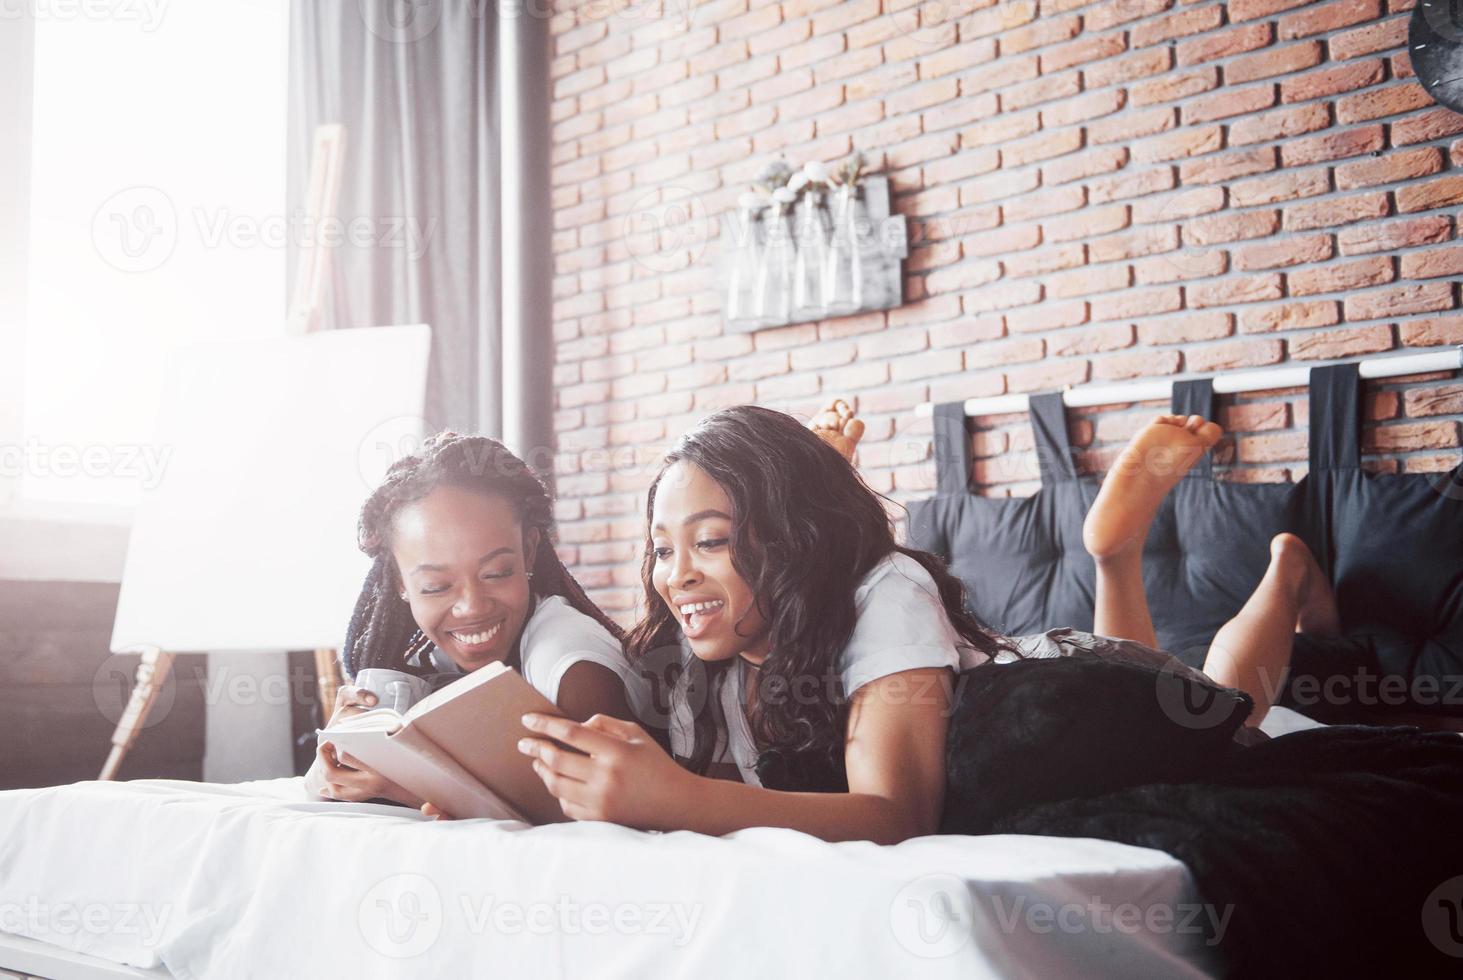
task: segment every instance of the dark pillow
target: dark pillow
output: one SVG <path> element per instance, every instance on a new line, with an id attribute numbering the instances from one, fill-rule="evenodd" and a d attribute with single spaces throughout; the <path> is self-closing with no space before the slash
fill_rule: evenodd
<path id="1" fill-rule="evenodd" d="M 1236 749 L 1232 739 L 1252 708 L 1252 699 L 1242 692 L 1213 684 L 1191 674 L 1085 656 L 1072 656 L 979 666 L 959 674 L 947 739 L 947 791 L 941 832 L 967 834 L 984 833 L 998 818 L 1032 804 L 1104 793 L 1134 785 L 1188 781 L 1211 771 Z"/>

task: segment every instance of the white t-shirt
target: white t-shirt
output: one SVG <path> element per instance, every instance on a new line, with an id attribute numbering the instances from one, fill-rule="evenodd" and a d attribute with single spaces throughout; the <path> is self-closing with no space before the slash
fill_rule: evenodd
<path id="1" fill-rule="evenodd" d="M 856 623 L 836 668 L 844 696 L 850 699 L 859 688 L 888 675 L 919 668 L 943 667 L 958 670 L 986 660 L 956 633 L 946 613 L 933 579 L 917 561 L 896 551 L 875 564 L 855 591 Z M 755 768 L 758 752 L 744 709 L 743 666 L 739 659 L 725 672 L 716 707 L 708 706 L 716 720 L 716 746 L 711 762 L 736 764 L 745 784 L 761 786 Z M 694 710 L 685 697 L 676 697 L 672 707 L 669 730 L 673 752 L 682 758 L 690 756 L 694 740 Z M 818 694 L 824 694 L 828 686 L 818 679 Z M 695 657 L 686 644 L 683 656 Z"/>
<path id="2" fill-rule="evenodd" d="M 540 597 L 522 630 L 520 641 L 521 673 L 531 686 L 557 704 L 560 683 L 571 666 L 586 661 L 599 664 L 613 671 L 630 690 L 635 677 L 619 643 L 599 622 L 575 609 L 561 596 Z M 421 677 L 394 670 L 372 668 L 374 679 L 388 685 L 395 680 L 406 685 L 408 693 L 395 692 L 388 702 L 401 712 L 431 691 L 432 685 Z M 448 656 L 435 647 L 430 647 L 430 665 L 440 674 L 449 678 L 465 674 Z M 318 799 L 324 788 L 324 776 L 318 755 L 304 779 L 308 798 Z M 386 701 L 386 691 L 376 690 L 377 695 Z"/>
<path id="3" fill-rule="evenodd" d="M 523 627 L 519 644 L 522 675 L 528 683 L 557 704 L 559 686 L 570 667 L 581 662 L 597 663 L 614 672 L 629 688 L 633 674 L 619 642 L 599 623 L 589 616 L 572 607 L 564 597 L 553 595 L 540 597 Z M 463 673 L 445 653 L 432 646 L 430 653 L 432 666 L 443 674 L 459 674 Z"/>

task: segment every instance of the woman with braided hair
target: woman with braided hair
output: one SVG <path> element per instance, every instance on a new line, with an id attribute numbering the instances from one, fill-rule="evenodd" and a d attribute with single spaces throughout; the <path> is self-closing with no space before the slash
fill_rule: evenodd
<path id="1" fill-rule="evenodd" d="M 552 543 L 552 501 L 543 483 L 522 460 L 494 439 L 443 432 L 429 438 L 419 453 L 397 461 L 360 511 L 358 545 L 373 561 L 349 624 L 343 650 L 344 672 L 355 683 L 341 688 L 335 704 L 335 718 L 378 705 L 381 694 L 364 686 L 365 673 L 404 678 L 419 694 L 493 662 L 505 662 L 573 719 L 583 721 L 599 713 L 631 719 L 626 693 L 631 671 L 621 647 L 622 630 L 594 605 L 558 558 Z M 356 801 L 383 798 L 418 807 L 425 801 L 323 744 L 306 782 L 312 793 L 326 798 Z"/>

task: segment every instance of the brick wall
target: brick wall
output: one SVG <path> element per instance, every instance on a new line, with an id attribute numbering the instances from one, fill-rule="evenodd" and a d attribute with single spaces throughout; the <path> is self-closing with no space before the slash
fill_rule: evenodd
<path id="1" fill-rule="evenodd" d="M 636 599 L 644 492 L 658 448 L 714 408 L 750 401 L 807 415 L 832 394 L 850 395 L 870 426 L 859 462 L 872 485 L 899 500 L 923 495 L 933 483 L 928 424 L 913 415 L 918 403 L 1156 376 L 1182 376 L 1463 343 L 1455 212 L 1463 197 L 1463 116 L 1433 105 L 1412 76 L 1405 48 L 1410 0 L 1183 2 L 1179 0 L 782 0 L 587 0 L 555 7 L 552 112 L 559 519 L 566 558 L 604 606 L 625 619 Z M 740 336 L 723 332 L 713 271 L 716 225 L 766 157 L 831 161 L 857 147 L 882 164 L 912 231 L 903 308 Z M 1369 385 L 1369 465 L 1395 473 L 1443 469 L 1456 464 L 1463 384 L 1451 373 Z M 1292 480 L 1305 472 L 1305 390 L 1224 399 L 1224 476 L 1244 480 Z M 975 480 L 989 494 L 1030 493 L 1035 475 L 1029 428 L 1019 416 L 974 420 Z M 1074 414 L 1071 428 L 1089 467 L 1100 468 L 1153 407 L 1130 404 Z"/>

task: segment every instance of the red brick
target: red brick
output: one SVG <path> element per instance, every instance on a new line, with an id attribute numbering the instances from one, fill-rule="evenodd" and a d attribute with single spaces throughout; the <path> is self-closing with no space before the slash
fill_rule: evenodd
<path id="1" fill-rule="evenodd" d="M 964 369 L 963 358 L 959 356 L 953 356 L 950 350 L 942 350 L 905 356 L 890 362 L 891 379 L 896 382 L 913 380 L 960 372 Z"/>
<path id="2" fill-rule="evenodd" d="M 1042 226 L 1042 233 L 1045 240 L 1053 242 L 1069 241 L 1094 236 L 1129 226 L 1127 205 L 1111 205 L 1101 207 L 1089 206 L 1078 212 Z"/>
<path id="3" fill-rule="evenodd" d="M 1403 279 L 1424 279 L 1442 276 L 1454 276 L 1463 275 L 1463 245 L 1405 253 L 1401 257 L 1401 274 Z"/>
<path id="4" fill-rule="evenodd" d="M 1291 424 L 1288 404 L 1284 402 L 1256 402 L 1235 404 L 1221 408 L 1219 422 L 1227 432 L 1254 432 L 1289 428 Z"/>
<path id="5" fill-rule="evenodd" d="M 1087 245 L 1089 261 L 1095 263 L 1107 262 L 1170 251 L 1178 247 L 1178 230 L 1173 225 L 1145 227 L 1089 241 Z"/>
<path id="6" fill-rule="evenodd" d="M 1043 166 L 1041 173 L 1043 182 L 1048 185 L 1057 185 L 1118 170 L 1128 162 L 1128 149 L 1121 146 L 1106 146 L 1070 155 Z"/>
<path id="7" fill-rule="evenodd" d="M 1107 89 L 1089 93 L 1044 107 L 1041 111 L 1041 120 L 1044 127 L 1055 128 L 1092 120 L 1117 112 L 1125 105 L 1126 95 L 1123 89 Z"/>
<path id="8" fill-rule="evenodd" d="M 1165 191 L 1175 187 L 1175 175 L 1172 167 L 1157 167 L 1144 170 L 1127 169 L 1110 177 L 1089 182 L 1089 198 L 1092 203 L 1103 203 Z"/>
<path id="9" fill-rule="evenodd" d="M 1228 57 L 1261 48 L 1271 43 L 1273 35 L 1271 25 L 1267 22 L 1259 22 L 1211 33 L 1179 43 L 1176 48 L 1177 64 L 1186 66 Z"/>
<path id="10" fill-rule="evenodd" d="M 1109 0 L 1086 10 L 1085 26 L 1089 30 L 1101 30 L 1158 14 L 1170 8 L 1174 0 Z"/>
<path id="11" fill-rule="evenodd" d="M 1139 285 L 1162 284 L 1221 275 L 1228 270 L 1228 258 L 1226 253 L 1220 249 L 1204 250 L 1185 249 L 1180 251 L 1137 261 L 1133 264 L 1134 278 Z"/>
<path id="12" fill-rule="evenodd" d="M 1275 102 L 1275 87 L 1272 83 L 1245 88 L 1227 89 L 1213 95 L 1191 100 L 1181 107 L 1181 116 L 1185 125 L 1207 122 L 1270 108 Z"/>
<path id="13" fill-rule="evenodd" d="M 1178 351 L 1164 350 L 1160 351 L 1139 351 L 1100 358 L 1092 363 L 1093 378 L 1097 380 L 1121 380 L 1140 377 L 1156 377 L 1175 374 L 1180 370 L 1181 356 Z"/>
<path id="14" fill-rule="evenodd" d="M 1279 34 L 1282 39 L 1290 39 L 1328 32 L 1376 18 L 1380 13 L 1379 0 L 1336 0 L 1331 3 L 1310 5 L 1306 9 L 1282 18 L 1279 22 Z"/>
<path id="15" fill-rule="evenodd" d="M 1164 46 L 1139 51 L 1087 67 L 1084 71 L 1084 88 L 1094 89 L 1152 76 L 1168 70 L 1172 65 L 1172 50 Z"/>
<path id="16" fill-rule="evenodd" d="M 1463 174 L 1443 177 L 1424 183 L 1413 183 L 1398 189 L 1396 193 L 1398 211 L 1404 213 L 1427 210 L 1457 204 L 1463 201 Z"/>
<path id="17" fill-rule="evenodd" d="M 1143 47 L 1180 37 L 1211 31 L 1222 23 L 1223 8 L 1217 4 L 1170 14 L 1140 23 L 1130 31 L 1132 47 Z"/>
<path id="18" fill-rule="evenodd" d="M 1434 283 L 1417 283 L 1350 296 L 1345 301 L 1345 313 L 1347 320 L 1354 321 L 1383 318 L 1411 313 L 1432 312 L 1453 308 L 1454 283 L 1449 282 Z"/>
<path id="19" fill-rule="evenodd" d="M 1080 209 L 1086 202 L 1085 188 L 1078 183 L 1045 190 L 1009 201 L 1001 206 L 1003 220 L 1009 222 L 1022 221 Z"/>
<path id="20" fill-rule="evenodd" d="M 1085 383 L 1090 378 L 1090 364 L 1085 360 L 1064 360 L 1058 359 L 1007 372 L 1006 379 L 1007 389 L 1013 393 L 1060 389 L 1069 386 Z"/>
<path id="21" fill-rule="evenodd" d="M 961 132 L 961 143 L 963 147 L 995 145 L 1037 132 L 1040 127 L 1039 115 L 1036 111 L 1022 114 L 1011 114 L 999 116 L 982 122 Z"/>
<path id="22" fill-rule="evenodd" d="M 1288 351 L 1292 359 L 1333 359 L 1391 350 L 1393 346 L 1391 326 L 1386 325 L 1369 326 L 1328 331 L 1318 331 L 1301 334 L 1288 339 Z"/>
<path id="23" fill-rule="evenodd" d="M 1463 131 L 1463 115 L 1446 108 L 1438 108 L 1411 116 L 1394 122 L 1390 124 L 1390 138 L 1393 146 L 1400 146 L 1431 141 L 1455 134 Z"/>
<path id="24" fill-rule="evenodd" d="M 1436 147 L 1423 147 L 1418 149 L 1395 151 L 1383 157 L 1339 165 L 1335 171 L 1337 187 L 1342 190 L 1408 181 L 1439 172 L 1443 168 L 1442 151 Z"/>
<path id="25" fill-rule="evenodd" d="M 1126 37 L 1123 31 L 1083 38 L 1064 44 L 1055 45 L 1042 53 L 1040 71 L 1047 73 L 1114 56 L 1126 50 Z"/>
<path id="26" fill-rule="evenodd" d="M 1342 98 L 1336 104 L 1338 122 L 1343 124 L 1376 119 L 1411 111 L 1432 104 L 1433 100 L 1421 86 L 1413 81 L 1402 84 L 1371 90 Z"/>
<path id="27" fill-rule="evenodd" d="M 1273 210 L 1263 210 L 1220 214 L 1188 221 L 1184 226 L 1184 239 L 1187 244 L 1203 245 L 1262 237 L 1275 233 L 1280 228 L 1280 212 Z"/>
<path id="28" fill-rule="evenodd" d="M 1341 230 L 1338 236 L 1338 246 L 1343 255 L 1361 254 L 1407 248 L 1446 241 L 1452 237 L 1451 218 L 1439 215 L 1388 222 L 1370 222 L 1354 227 Z"/>
<path id="29" fill-rule="evenodd" d="M 1158 222 L 1180 220 L 1216 211 L 1222 208 L 1225 202 L 1224 188 L 1218 187 L 1198 187 L 1190 190 L 1135 202 L 1132 207 L 1132 220 L 1137 224 L 1146 224 Z"/>
<path id="30" fill-rule="evenodd" d="M 1036 188 L 1039 184 L 1040 178 L 1036 170 L 1021 172 L 1005 172 L 966 182 L 959 189 L 961 206 L 971 206 L 1010 198 Z"/>
<path id="31" fill-rule="evenodd" d="M 1311 0 L 1232 0 L 1227 6 L 1230 20 L 1235 23 L 1270 16 L 1276 13 L 1304 5 Z"/>
<path id="32" fill-rule="evenodd" d="M 1125 113 L 1120 116 L 1091 124 L 1087 128 L 1088 142 L 1093 143 L 1105 143 L 1120 142 L 1173 129 L 1176 112 L 1169 106 L 1144 110 Z"/>
<path id="33" fill-rule="evenodd" d="M 1133 346 L 1135 339 L 1134 327 L 1129 323 L 1103 325 L 1087 329 L 1054 335 L 1048 341 L 1048 357 L 1066 357 L 1111 351 Z"/>
<path id="34" fill-rule="evenodd" d="M 1262 333 L 1328 326 L 1338 323 L 1340 319 L 1340 304 L 1332 300 L 1320 300 L 1243 310 L 1239 316 L 1239 330 L 1246 334 Z"/>
<path id="35" fill-rule="evenodd" d="M 1069 243 L 1007 256 L 1003 263 L 1004 274 L 1009 278 L 1020 278 L 1048 273 L 1083 265 L 1085 261 L 1085 251 L 1082 243 Z"/>
<path id="36" fill-rule="evenodd" d="M 1172 344 L 1218 339 L 1232 335 L 1234 331 L 1234 315 L 1226 312 L 1207 312 L 1191 314 L 1167 316 L 1155 321 L 1138 324 L 1138 340 L 1145 345 Z"/>
<path id="37" fill-rule="evenodd" d="M 1304 460 L 1308 458 L 1308 434 L 1304 432 L 1279 432 L 1259 436 L 1243 437 L 1237 440 L 1237 457 L 1239 461 L 1247 463 Z"/>
<path id="38" fill-rule="evenodd" d="M 1401 342 L 1405 346 L 1434 346 L 1463 344 L 1463 315 L 1450 317 L 1421 318 L 1398 323 Z"/>
<path id="39" fill-rule="evenodd" d="M 1390 204 L 1384 192 L 1360 194 L 1342 198 L 1331 198 L 1309 203 L 1293 205 L 1284 209 L 1283 227 L 1287 230 L 1304 230 L 1325 227 L 1384 217 L 1390 213 Z"/>
<path id="40" fill-rule="evenodd" d="M 1290 273 L 1287 278 L 1290 296 L 1302 296 L 1322 293 L 1341 292 L 1389 283 L 1396 277 L 1392 260 L 1388 257 L 1379 256 L 1345 263 L 1337 263 L 1322 267 Z"/>
<path id="41" fill-rule="evenodd" d="M 1454 385 L 1430 389 L 1416 389 L 1405 392 L 1406 414 L 1410 417 L 1421 417 L 1441 415 L 1463 414 L 1463 386 Z"/>
<path id="42" fill-rule="evenodd" d="M 1328 49 L 1332 59 L 1343 60 L 1379 51 L 1401 47 L 1407 43 L 1408 17 L 1398 17 L 1331 36 L 1328 40 Z"/>
<path id="43" fill-rule="evenodd" d="M 997 88 L 1017 82 L 1033 79 L 1039 75 L 1038 60 L 1034 55 L 1023 58 L 1003 58 L 961 76 L 961 93 L 963 97 Z"/>
<path id="44" fill-rule="evenodd" d="M 1279 340 L 1239 340 L 1193 348 L 1186 351 L 1185 356 L 1187 370 L 1197 372 L 1215 372 L 1278 363 L 1283 357 L 1283 343 Z"/>
<path id="45" fill-rule="evenodd" d="M 1183 304 L 1180 288 L 1170 286 L 1139 291 L 1127 290 L 1104 296 L 1093 297 L 1090 301 L 1091 316 L 1094 321 L 1118 320 L 1173 312 L 1181 308 Z"/>
<path id="46" fill-rule="evenodd" d="M 1046 344 L 1041 338 L 1020 338 L 1003 342 L 978 344 L 967 350 L 965 355 L 966 365 L 973 369 L 987 368 L 1042 360 L 1046 355 Z"/>
<path id="47" fill-rule="evenodd" d="M 1126 265 L 1110 264 L 1057 273 L 1047 278 L 1046 293 L 1053 298 L 1065 299 L 1126 288 L 1131 284 L 1131 271 Z"/>
<path id="48" fill-rule="evenodd" d="M 1032 280 L 1019 280 L 988 285 L 971 292 L 965 293 L 962 297 L 962 307 L 966 314 L 977 314 L 1037 303 L 1042 299 L 1042 288 L 1040 283 Z"/>
<path id="49" fill-rule="evenodd" d="M 950 181 L 955 181 L 991 172 L 999 167 L 999 151 L 993 148 L 970 150 L 941 160 L 926 163 L 921 170 L 926 185 L 935 185 Z"/>
<path id="50" fill-rule="evenodd" d="M 1384 76 L 1382 63 L 1379 58 L 1367 61 L 1333 66 L 1285 79 L 1281 83 L 1281 102 L 1286 103 L 1302 102 L 1351 91 L 1380 83 Z"/>
<path id="51" fill-rule="evenodd" d="M 1082 324 L 1088 321 L 1088 303 L 1084 300 L 1060 302 L 1046 302 L 1027 310 L 1022 310 L 1007 317 L 1007 325 L 1011 331 L 1022 333 L 1038 332 Z"/>
<path id="52" fill-rule="evenodd" d="M 1281 275 L 1274 273 L 1266 273 L 1244 277 L 1232 277 L 1224 279 L 1194 283 L 1184 287 L 1188 306 L 1195 309 L 1253 302 L 1280 298 L 1282 294 Z"/>
<path id="53" fill-rule="evenodd" d="M 949 266 L 929 274 L 925 279 L 927 287 L 931 295 L 962 290 L 992 282 L 1000 277 L 999 263 L 991 261 L 967 261 L 957 265 Z"/>
<path id="54" fill-rule="evenodd" d="M 1225 153 L 1181 162 L 1179 168 L 1181 182 L 1185 184 L 1212 184 L 1243 176 L 1275 170 L 1277 157 L 1275 146 L 1265 146 Z"/>
<path id="55" fill-rule="evenodd" d="M 930 329 L 931 345 L 939 348 L 966 345 L 997 339 L 1005 335 L 1004 317 L 999 314 L 981 317 L 964 318 L 951 322 L 934 325 Z"/>
<path id="56" fill-rule="evenodd" d="M 1317 65 L 1322 59 L 1321 43 L 1314 41 L 1307 41 L 1275 49 L 1267 50 L 1235 59 L 1224 66 L 1225 80 L 1227 84 L 1237 84 L 1287 74 Z M 1233 3 L 1229 7 L 1233 18 Z"/>
<path id="57" fill-rule="evenodd" d="M 1019 53 L 1067 40 L 1077 36 L 1081 29 L 1081 18 L 1075 15 L 1057 18 L 1046 17 L 1031 24 L 1002 34 L 999 40 L 1001 54 Z"/>
<path id="58" fill-rule="evenodd" d="M 1224 144 L 1220 126 L 1184 129 L 1142 139 L 1131 145 L 1134 161 L 1141 163 L 1161 162 L 1206 154 L 1219 149 Z"/>
<path id="59" fill-rule="evenodd" d="M 1274 110 L 1242 119 L 1229 125 L 1229 145 L 1238 146 L 1287 138 L 1324 128 L 1331 123 L 1327 107 L 1322 104 L 1307 104 L 1288 108 Z"/>
<path id="60" fill-rule="evenodd" d="M 1450 421 L 1419 423 L 1404 423 L 1371 427 L 1363 431 L 1363 449 L 1367 452 L 1406 452 L 1457 447 L 1459 443 L 1458 423 Z"/>
<path id="61" fill-rule="evenodd" d="M 1133 85 L 1128 96 L 1133 106 L 1147 106 L 1172 101 L 1214 89 L 1219 85 L 1218 68 L 1209 67 L 1181 74 L 1170 73 Z"/>
<path id="62" fill-rule="evenodd" d="M 1012 253 L 1035 247 L 1040 244 L 1041 238 L 1039 226 L 1033 225 L 1015 225 L 1001 228 L 972 238 L 964 244 L 964 254 L 968 257 L 986 257 Z"/>
<path id="63" fill-rule="evenodd" d="M 1241 207 L 1276 203 L 1326 193 L 1330 188 L 1327 169 L 1322 167 L 1306 170 L 1290 170 L 1275 175 L 1237 182 L 1230 187 L 1230 202 L 1232 206 Z"/>
<path id="64" fill-rule="evenodd" d="M 1288 237 L 1241 246 L 1233 250 L 1232 254 L 1234 266 L 1237 270 L 1246 271 L 1265 269 L 1324 261 L 1332 257 L 1334 249 L 1330 235 L 1315 235 Z M 1295 283 L 1294 275 L 1289 281 Z"/>

